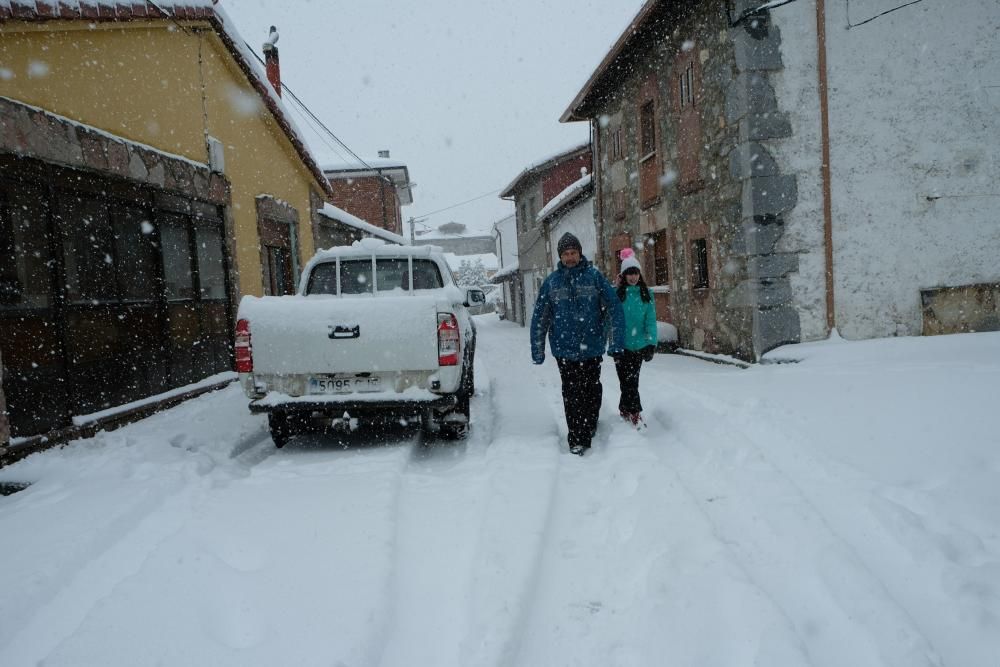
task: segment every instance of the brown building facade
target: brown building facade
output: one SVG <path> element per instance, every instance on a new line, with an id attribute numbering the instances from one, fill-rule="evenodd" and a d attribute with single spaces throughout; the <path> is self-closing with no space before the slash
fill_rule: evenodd
<path id="1" fill-rule="evenodd" d="M 402 236 L 402 207 L 413 202 L 408 169 L 404 163 L 388 159 L 388 151 L 382 151 L 385 156 L 362 165 L 325 165 L 322 170 L 329 181 L 333 194 L 333 205 L 375 226 Z"/>

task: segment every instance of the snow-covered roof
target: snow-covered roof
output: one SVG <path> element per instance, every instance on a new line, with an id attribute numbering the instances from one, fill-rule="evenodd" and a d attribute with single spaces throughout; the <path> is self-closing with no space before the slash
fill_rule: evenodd
<path id="1" fill-rule="evenodd" d="M 407 168 L 407 164 L 397 159 L 383 158 L 377 158 L 373 159 L 365 159 L 363 164 L 358 161 L 347 163 L 342 162 L 324 161 L 321 163 L 321 167 L 324 172 L 348 171 L 366 171 L 370 169 L 378 169 Z"/>
<path id="2" fill-rule="evenodd" d="M 541 222 L 547 218 L 559 212 L 564 206 L 568 206 L 579 197 L 584 197 L 588 195 L 592 192 L 592 174 L 588 173 L 573 183 L 568 186 L 551 200 L 547 205 L 540 210 L 536 217 L 536 221 Z"/>
<path id="3" fill-rule="evenodd" d="M 501 269 L 491 277 L 491 282 L 496 283 L 500 283 L 506 278 L 518 272 L 519 268 L 519 265 L 518 261 L 514 261 Z"/>
<path id="4" fill-rule="evenodd" d="M 652 23 L 651 19 L 656 13 L 672 10 L 674 3 L 663 2 L 662 0 L 646 0 L 634 18 L 619 37 L 570 104 L 560 117 L 560 122 L 568 122 L 586 120 L 590 117 L 587 105 L 596 97 L 595 93 L 600 89 L 606 77 L 620 77 L 622 71 L 628 71 L 614 66 L 621 58 L 628 58 L 627 46 L 631 43 L 640 43 L 649 37 L 643 33 L 645 28 Z"/>
<path id="5" fill-rule="evenodd" d="M 115 0 L 0 0 L 0 21 L 19 20 L 38 22 L 69 20 L 78 20 L 92 22 L 122 22 L 153 19 L 174 20 L 201 20 L 210 22 L 223 43 L 286 135 L 296 151 L 325 194 L 332 197 L 333 193 L 318 163 L 278 94 L 271 85 L 263 69 L 235 27 L 235 23 L 215 0 L 169 0 L 122 2 Z"/>
<path id="6" fill-rule="evenodd" d="M 323 208 L 318 211 L 320 215 L 335 221 L 363 231 L 386 241 L 396 244 L 403 245 L 407 241 L 401 236 L 367 222 L 331 204 L 326 203 Z"/>
<path id="7" fill-rule="evenodd" d="M 569 158 L 571 158 L 590 150 L 590 144 L 588 142 L 546 157 L 536 161 L 523 169 L 500 193 L 499 197 L 504 198 L 509 197 L 513 194 L 513 190 L 527 177 L 535 174 L 544 169 L 557 164 Z"/>
<path id="8" fill-rule="evenodd" d="M 156 2 L 133 2 L 125 3 L 118 0 L 0 0 L 0 18 L 9 18 L 30 20 L 49 19 L 73 19 L 78 18 L 103 20 L 108 19 L 159 18 L 198 19 L 209 18 L 213 12 L 214 0 L 160 0 Z"/>
<path id="9" fill-rule="evenodd" d="M 463 262 L 467 262 L 474 266 L 478 262 L 482 264 L 483 268 L 488 271 L 496 270 L 499 266 L 499 261 L 497 255 L 493 253 L 488 253 L 465 255 L 459 255 L 449 252 L 445 252 L 444 256 L 450 267 L 457 272 Z"/>
<path id="10" fill-rule="evenodd" d="M 474 238 L 492 238 L 489 231 L 465 228 L 461 231 L 449 232 L 451 231 L 442 231 L 440 227 L 429 230 L 415 230 L 415 239 L 421 241 L 429 239 L 451 239 Z M 451 223 L 445 223 L 446 225 Z"/>

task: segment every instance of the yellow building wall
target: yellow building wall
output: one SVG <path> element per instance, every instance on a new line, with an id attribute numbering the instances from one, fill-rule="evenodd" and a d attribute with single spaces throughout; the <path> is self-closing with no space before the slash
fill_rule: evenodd
<path id="1" fill-rule="evenodd" d="M 302 264 L 315 252 L 309 215 L 309 191 L 321 189 L 211 26 L 200 22 L 184 22 L 184 31 L 167 20 L 115 24 L 78 21 L 0 24 L 0 95 L 24 102 L 137 142 L 202 163 L 208 162 L 205 134 L 219 138 L 225 149 L 225 175 L 231 184 L 233 220 L 240 295 L 263 293 L 256 217 L 256 196 L 266 194 L 286 202 L 299 212 L 299 259 Z"/>

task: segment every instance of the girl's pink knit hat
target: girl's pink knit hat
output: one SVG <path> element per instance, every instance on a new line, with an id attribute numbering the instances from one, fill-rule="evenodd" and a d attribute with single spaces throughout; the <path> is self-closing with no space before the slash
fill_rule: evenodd
<path id="1" fill-rule="evenodd" d="M 622 273 L 631 268 L 635 268 L 641 272 L 641 267 L 639 262 L 636 258 L 632 248 L 626 247 L 620 251 L 619 256 L 622 261 L 621 262 L 620 272 Z"/>

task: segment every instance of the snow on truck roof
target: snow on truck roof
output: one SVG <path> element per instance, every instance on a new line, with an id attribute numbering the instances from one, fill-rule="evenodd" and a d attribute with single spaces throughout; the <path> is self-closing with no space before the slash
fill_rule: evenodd
<path id="1" fill-rule="evenodd" d="M 318 251 L 308 262 L 304 268 L 303 273 L 310 271 L 316 264 L 334 260 L 338 258 L 381 257 L 403 257 L 408 256 L 424 258 L 429 258 L 433 256 L 447 266 L 441 247 L 431 245 L 411 246 L 405 246 L 389 243 L 382 239 L 367 237 L 353 242 L 351 246 L 337 246 Z"/>

